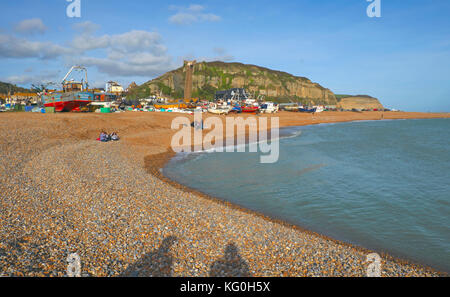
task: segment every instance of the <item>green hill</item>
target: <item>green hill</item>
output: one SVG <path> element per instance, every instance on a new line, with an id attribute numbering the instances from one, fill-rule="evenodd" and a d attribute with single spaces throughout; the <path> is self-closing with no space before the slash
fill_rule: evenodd
<path id="1" fill-rule="evenodd" d="M 17 92 L 34 92 L 29 89 L 24 88 L 16 86 L 16 85 L 4 82 L 0 82 L 0 94 L 8 94 L 8 92 L 12 92 L 10 93 L 13 94 Z"/>
<path id="2" fill-rule="evenodd" d="M 213 100 L 216 91 L 221 90 L 226 90 L 232 88 L 244 88 L 254 96 L 264 95 L 267 100 L 272 100 L 278 102 L 300 102 L 306 104 L 312 103 L 317 104 L 328 104 L 333 105 L 337 103 L 336 97 L 330 90 L 323 87 L 317 83 L 311 82 L 308 78 L 295 76 L 288 73 L 257 66 L 238 63 L 212 62 L 199 62 L 195 67 L 193 78 L 193 97 L 202 99 Z M 169 72 L 157 78 L 132 89 L 128 95 L 128 99 L 138 99 L 161 94 L 176 99 L 183 98 L 184 90 L 185 73 L 182 67 Z"/>

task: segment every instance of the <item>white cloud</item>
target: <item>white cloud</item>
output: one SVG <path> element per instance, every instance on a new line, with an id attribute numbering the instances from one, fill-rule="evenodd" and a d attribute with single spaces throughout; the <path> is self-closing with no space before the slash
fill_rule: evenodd
<path id="1" fill-rule="evenodd" d="M 37 74 L 31 74 L 15 75 L 3 78 L 1 80 L 9 83 L 19 85 L 42 84 L 50 83 L 51 82 L 55 83 L 59 80 L 58 75 L 60 74 L 56 71 L 47 71 Z"/>
<path id="2" fill-rule="evenodd" d="M 131 52 L 149 51 L 158 54 L 162 54 L 166 52 L 167 48 L 161 44 L 161 38 L 158 33 L 145 31 L 134 30 L 122 34 L 114 35 L 110 35 L 96 36 L 86 33 L 76 36 L 70 45 L 75 49 L 83 52 L 96 49 L 106 49 L 108 48 L 112 50 L 126 53 Z"/>
<path id="3" fill-rule="evenodd" d="M 0 57 L 7 58 L 30 58 L 49 59 L 56 58 L 63 55 L 69 54 L 72 52 L 71 49 L 48 42 L 41 42 L 31 41 L 6 34 L 0 34 Z"/>
<path id="4" fill-rule="evenodd" d="M 235 57 L 227 52 L 227 50 L 223 48 L 219 47 L 215 47 L 214 49 L 213 47 L 213 55 L 209 57 L 200 57 L 196 59 L 199 61 L 211 62 L 216 61 L 229 62 L 235 60 Z"/>
<path id="5" fill-rule="evenodd" d="M 99 26 L 91 22 L 85 22 L 74 25 L 73 28 L 79 32 L 68 45 L 63 46 L 50 42 L 31 41 L 11 35 L 0 33 L 0 57 L 18 59 L 24 58 L 51 59 L 63 58 L 66 64 L 80 64 L 86 66 L 96 67 L 100 73 L 115 77 L 120 76 L 142 76 L 147 78 L 159 75 L 173 68 L 172 58 L 167 52 L 167 48 L 162 43 L 162 38 L 158 33 L 141 30 L 134 30 L 120 34 L 97 36 L 93 33 L 98 30 Z M 30 75 L 9 77 L 10 81 L 22 84 L 31 81 Z M 96 49 L 95 54 L 90 52 Z"/>
<path id="6" fill-rule="evenodd" d="M 90 21 L 84 21 L 86 22 L 77 23 L 72 26 L 75 30 L 81 31 L 82 33 L 91 34 L 95 32 L 100 29 L 100 26 Z"/>
<path id="7" fill-rule="evenodd" d="M 139 30 L 133 30 L 122 34 L 112 35 L 104 35 L 99 37 L 85 33 L 74 38 L 71 46 L 75 49 L 84 52 L 95 49 L 102 49 L 106 51 L 105 58 L 91 57 L 84 55 L 77 57 L 68 59 L 70 62 L 95 67 L 101 72 L 113 76 L 143 76 L 147 77 L 160 75 L 173 67 L 172 60 L 167 52 L 167 48 L 161 43 L 161 37 L 158 33 Z"/>
<path id="8" fill-rule="evenodd" d="M 35 18 L 31 19 L 24 20 L 14 26 L 14 31 L 17 33 L 30 35 L 37 34 L 42 34 L 46 32 L 47 28 L 44 24 L 42 20 L 38 18 Z"/>
<path id="9" fill-rule="evenodd" d="M 192 4 L 187 7 L 177 6 L 172 5 L 168 7 L 171 10 L 175 10 L 178 12 L 170 17 L 169 18 L 169 22 L 174 24 L 181 25 L 187 25 L 198 22 L 217 22 L 221 20 L 221 17 L 212 13 L 205 13 L 205 7 L 201 5 L 196 4 Z"/>
<path id="10" fill-rule="evenodd" d="M 71 43 L 72 48 L 73 48 L 81 53 L 75 57 L 67 57 L 68 63 L 75 63 L 98 68 L 98 72 L 114 76 L 141 76 L 148 77 L 160 75 L 173 67 L 172 60 L 167 52 L 167 48 L 162 43 L 162 38 L 158 33 L 141 30 L 134 30 L 120 34 L 111 35 L 95 36 L 92 34 L 93 30 L 83 30 L 82 34 L 76 36 Z M 95 49 L 104 50 L 105 54 L 104 57 L 95 57 L 89 56 L 85 53 Z M 82 26 L 92 28 L 92 24 Z"/>
<path id="11" fill-rule="evenodd" d="M 152 61 L 146 60 L 142 60 L 142 63 L 139 63 L 139 59 L 137 56 L 133 56 L 126 59 L 119 60 L 115 60 L 107 58 L 83 57 L 76 59 L 76 62 L 85 66 L 97 67 L 98 71 L 115 77 L 120 76 L 124 77 L 129 76 L 135 76 L 152 77 L 157 76 L 167 71 L 172 68 L 171 59 L 167 57 L 153 57 Z"/>

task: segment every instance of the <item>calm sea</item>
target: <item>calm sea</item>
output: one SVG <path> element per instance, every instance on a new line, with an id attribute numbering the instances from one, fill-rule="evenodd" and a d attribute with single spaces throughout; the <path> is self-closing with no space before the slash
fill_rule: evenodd
<path id="1" fill-rule="evenodd" d="M 293 135 L 280 141 L 280 160 L 274 164 L 259 164 L 259 154 L 247 153 L 202 153 L 175 157 L 164 170 L 164 174 L 182 184 L 209 194 L 343 241 L 429 265 L 444 271 L 450 272 L 450 119 L 429 119 L 423 120 L 374 121 L 345 123 L 289 128 L 283 130 L 283 135 Z"/>

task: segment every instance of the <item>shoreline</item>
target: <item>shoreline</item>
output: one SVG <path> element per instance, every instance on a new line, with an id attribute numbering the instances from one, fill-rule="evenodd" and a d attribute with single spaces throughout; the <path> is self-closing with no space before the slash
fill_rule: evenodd
<path id="1" fill-rule="evenodd" d="M 400 264 L 404 264 L 424 268 L 442 275 L 443 276 L 448 276 L 449 272 L 442 271 L 427 264 L 405 258 L 383 251 L 375 251 L 359 245 L 346 242 L 308 229 L 297 224 L 293 223 L 288 220 L 254 210 L 229 201 L 203 192 L 180 183 L 170 178 L 163 173 L 163 170 L 171 160 L 178 155 L 169 148 L 167 152 L 156 155 L 150 155 L 145 157 L 145 168 L 148 173 L 158 178 L 162 181 L 178 189 L 212 201 L 221 205 L 256 216 L 276 224 L 315 236 L 331 241 L 337 244 L 343 245 L 367 254 L 377 252 L 381 257 Z M 405 120 L 424 120 L 428 118 L 412 119 L 391 119 L 369 120 L 356 120 L 308 124 L 292 126 L 280 126 L 280 129 L 320 125 L 325 124 L 351 123 L 358 122 L 386 121 Z M 207 151 L 203 150 L 189 153 L 188 154 L 199 153 L 207 153 Z M 226 147 L 225 142 L 223 147 Z M 246 141 L 248 145 L 247 137 Z"/>

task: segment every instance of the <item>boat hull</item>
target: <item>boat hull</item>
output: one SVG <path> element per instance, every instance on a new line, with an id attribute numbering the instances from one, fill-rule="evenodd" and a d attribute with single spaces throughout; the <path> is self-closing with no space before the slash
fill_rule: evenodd
<path id="1" fill-rule="evenodd" d="M 317 110 L 317 108 L 308 109 L 306 108 L 307 109 L 303 108 L 299 108 L 298 112 L 299 110 L 299 112 L 308 113 L 315 113 Z"/>
<path id="2" fill-rule="evenodd" d="M 259 111 L 259 108 L 257 107 L 241 107 L 242 114 L 243 113 L 255 113 Z"/>
<path id="3" fill-rule="evenodd" d="M 286 111 L 294 112 L 298 112 L 299 111 L 299 107 L 295 106 L 296 107 L 288 106 L 284 108 Z"/>
<path id="4" fill-rule="evenodd" d="M 188 108 L 188 105 L 185 103 L 176 103 L 172 104 L 168 103 L 170 104 L 156 104 L 153 106 L 157 109 L 164 109 L 175 108 L 184 109 Z"/>
<path id="5" fill-rule="evenodd" d="M 62 112 L 79 111 L 81 107 L 85 106 L 92 102 L 94 98 L 94 94 L 89 92 L 69 92 L 67 93 L 51 93 L 42 95 L 42 101 L 45 107 L 54 107 L 56 112 Z"/>
<path id="6" fill-rule="evenodd" d="M 208 109 L 208 112 L 213 114 L 222 115 L 227 115 L 229 112 L 229 110 L 225 109 Z"/>

